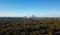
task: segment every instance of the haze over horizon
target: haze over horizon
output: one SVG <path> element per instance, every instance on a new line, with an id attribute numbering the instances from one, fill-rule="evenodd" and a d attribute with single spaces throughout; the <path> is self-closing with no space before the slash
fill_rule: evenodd
<path id="1" fill-rule="evenodd" d="M 21 17 L 34 15 L 38 17 L 60 17 L 60 0 L 0 0 L 0 17 Z"/>

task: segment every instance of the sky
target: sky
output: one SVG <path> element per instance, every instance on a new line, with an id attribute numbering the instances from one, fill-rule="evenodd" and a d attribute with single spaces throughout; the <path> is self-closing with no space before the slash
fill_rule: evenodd
<path id="1" fill-rule="evenodd" d="M 60 0 L 0 0 L 0 17 L 18 17 L 31 16 L 33 15 L 39 17 L 60 17 Z"/>

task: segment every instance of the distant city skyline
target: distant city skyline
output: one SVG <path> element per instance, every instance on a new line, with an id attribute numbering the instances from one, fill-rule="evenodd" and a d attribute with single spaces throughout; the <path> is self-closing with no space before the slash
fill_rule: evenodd
<path id="1" fill-rule="evenodd" d="M 33 15 L 37 17 L 60 17 L 60 0 L 0 0 L 0 17 L 23 17 L 27 16 L 31 17 Z"/>

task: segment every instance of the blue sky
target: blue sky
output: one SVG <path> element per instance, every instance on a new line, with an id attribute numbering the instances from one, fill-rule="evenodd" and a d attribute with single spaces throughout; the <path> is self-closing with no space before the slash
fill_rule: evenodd
<path id="1" fill-rule="evenodd" d="M 60 0 L 0 0 L 0 17 L 18 17 L 29 16 L 34 15 L 38 17 L 60 17 Z"/>

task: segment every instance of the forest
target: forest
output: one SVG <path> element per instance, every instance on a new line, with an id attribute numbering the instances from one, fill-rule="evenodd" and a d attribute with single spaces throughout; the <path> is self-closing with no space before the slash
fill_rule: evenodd
<path id="1" fill-rule="evenodd" d="M 26 18 L 18 17 L 20 18 L 16 17 L 0 17 L 0 35 L 60 35 L 60 18 Z"/>

